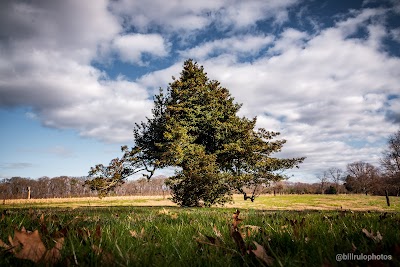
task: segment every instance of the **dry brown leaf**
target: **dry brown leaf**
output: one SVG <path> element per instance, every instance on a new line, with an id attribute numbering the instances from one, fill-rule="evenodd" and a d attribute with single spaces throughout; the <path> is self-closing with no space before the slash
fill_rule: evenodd
<path id="1" fill-rule="evenodd" d="M 40 217 L 39 222 L 42 224 L 44 224 L 45 220 L 44 222 L 44 214 L 42 213 Z"/>
<path id="2" fill-rule="evenodd" d="M 212 237 L 207 235 L 204 236 L 213 244 L 217 245 L 221 245 L 222 242 L 221 241 L 219 238 Z"/>
<path id="3" fill-rule="evenodd" d="M 11 236 L 8 236 L 8 239 L 11 247 L 14 247 L 13 238 L 12 240 Z M 19 244 L 16 244 L 15 247 L 19 246 Z"/>
<path id="4" fill-rule="evenodd" d="M 353 242 L 352 245 L 352 252 L 354 253 L 357 249 L 357 248 L 354 244 Z"/>
<path id="5" fill-rule="evenodd" d="M 7 249 L 10 249 L 11 247 L 12 246 L 8 245 L 5 243 L 0 239 L 0 247 Z"/>
<path id="6" fill-rule="evenodd" d="M 144 228 L 142 228 L 140 234 L 138 233 L 134 230 L 130 230 L 130 233 L 132 237 L 136 238 L 140 238 L 140 239 L 144 237 L 145 236 L 145 232 Z"/>
<path id="7" fill-rule="evenodd" d="M 231 229 L 231 235 L 235 242 L 238 248 L 241 252 L 243 254 L 245 254 L 246 250 L 246 248 L 245 243 L 241 234 L 237 229 Z"/>
<path id="8" fill-rule="evenodd" d="M 240 211 L 239 210 L 235 210 L 237 211 L 233 214 L 232 218 L 233 216 L 233 221 L 232 225 L 234 229 L 237 229 L 238 226 L 242 220 L 240 219 L 239 218 Z"/>
<path id="9" fill-rule="evenodd" d="M 93 250 L 98 256 L 101 255 L 102 262 L 106 265 L 110 265 L 114 263 L 114 260 L 113 255 L 109 252 L 105 251 L 101 248 L 95 245 L 92 245 L 92 248 Z"/>
<path id="10" fill-rule="evenodd" d="M 95 235 L 99 240 L 101 237 L 101 232 L 102 234 L 101 229 L 101 228 L 100 224 L 97 224 L 96 226 Z"/>
<path id="11" fill-rule="evenodd" d="M 178 218 L 178 214 L 176 213 L 171 213 L 170 216 L 172 219 L 177 219 Z"/>
<path id="12" fill-rule="evenodd" d="M 137 232 L 135 230 L 131 230 L 129 231 L 131 235 L 131 236 L 137 238 L 138 236 Z"/>
<path id="13" fill-rule="evenodd" d="M 64 238 L 59 238 L 55 240 L 56 244 L 51 250 L 47 250 L 42 241 L 38 230 L 31 232 L 22 227 L 21 231 L 15 230 L 14 233 L 14 238 L 8 237 L 10 245 L 5 244 L 1 239 L 0 242 L 0 246 L 10 250 L 15 256 L 17 258 L 30 260 L 36 263 L 41 262 L 47 265 L 54 265 L 61 257 L 60 251 L 62 248 L 64 242 Z"/>
<path id="14" fill-rule="evenodd" d="M 43 261 L 48 265 L 53 265 L 58 262 L 61 258 L 61 250 L 63 246 L 64 242 L 64 238 L 62 237 L 54 240 L 55 244 L 55 246 L 51 249 L 48 250 L 44 256 Z"/>
<path id="15" fill-rule="evenodd" d="M 92 248 L 94 252 L 98 255 L 100 255 L 103 251 L 101 248 L 96 245 L 92 245 Z"/>
<path id="16" fill-rule="evenodd" d="M 376 235 L 374 235 L 373 231 L 370 232 L 364 228 L 363 227 L 362 231 L 367 237 L 371 239 L 375 242 L 379 242 L 382 241 L 383 238 L 379 231 L 376 232 Z"/>
<path id="17" fill-rule="evenodd" d="M 255 241 L 252 242 L 256 245 L 256 250 L 251 250 L 252 253 L 258 258 L 264 262 L 268 266 L 272 266 L 274 259 L 266 253 L 266 251 L 264 247 L 259 244 Z M 247 252 L 250 253 L 250 252 L 251 251 Z"/>
<path id="18" fill-rule="evenodd" d="M 216 236 L 220 238 L 222 238 L 222 236 L 221 232 L 217 229 L 216 225 L 214 225 L 213 230 Z"/>
<path id="19" fill-rule="evenodd" d="M 260 231 L 261 229 L 261 227 L 260 226 L 250 225 L 245 225 L 242 227 L 247 228 L 249 228 L 253 231 Z"/>
<path id="20" fill-rule="evenodd" d="M 168 215 L 169 213 L 169 211 L 164 208 L 161 210 L 159 210 L 159 214 L 163 214 Z"/>
<path id="21" fill-rule="evenodd" d="M 162 214 L 170 216 L 172 219 L 176 219 L 178 218 L 178 214 L 177 213 L 173 213 L 168 210 L 164 208 L 161 210 L 159 210 L 159 214 Z"/>
<path id="22" fill-rule="evenodd" d="M 244 241 L 242 235 L 239 231 L 238 226 L 242 220 L 240 219 L 239 218 L 240 211 L 238 210 L 236 210 L 232 217 L 233 217 L 233 221 L 232 226 L 230 230 L 230 233 L 236 244 L 238 248 L 241 252 L 243 254 L 247 253 L 246 252 L 245 242 Z"/>
<path id="23" fill-rule="evenodd" d="M 14 235 L 14 240 L 9 237 L 11 246 L 14 247 L 13 251 L 16 257 L 22 259 L 27 259 L 32 261 L 36 263 L 41 259 L 46 251 L 46 249 L 40 237 L 38 230 L 36 230 L 33 232 L 27 232 L 24 228 L 19 231 L 15 230 Z"/>
<path id="24" fill-rule="evenodd" d="M 223 244 L 222 240 L 221 239 L 217 237 L 217 238 L 205 235 L 205 236 L 200 233 L 199 232 L 199 237 L 195 238 L 195 241 L 200 244 L 212 245 L 213 246 L 223 248 L 221 245 Z"/>
<path id="25" fill-rule="evenodd" d="M 78 235 L 80 235 L 83 241 L 84 240 L 86 242 L 87 242 L 91 235 L 90 230 L 84 227 L 80 229 L 80 228 L 77 229 Z"/>
<path id="26" fill-rule="evenodd" d="M 252 236 L 253 232 L 259 232 L 263 229 L 261 227 L 253 225 L 245 225 L 240 228 L 243 229 L 243 228 L 247 229 L 246 234 L 247 238 L 248 237 Z"/>

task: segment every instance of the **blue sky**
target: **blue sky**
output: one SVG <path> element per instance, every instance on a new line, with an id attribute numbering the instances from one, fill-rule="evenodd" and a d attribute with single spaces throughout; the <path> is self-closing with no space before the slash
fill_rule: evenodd
<path id="1" fill-rule="evenodd" d="M 50 0 L 26 1 L 0 1 L 0 149 L 0 178 L 19 176 L 37 178 L 43 176 L 51 177 L 60 175 L 83 176 L 97 163 L 105 164 L 118 155 L 121 144 L 134 145 L 132 130 L 135 124 L 151 114 L 152 98 L 160 87 L 167 88 L 172 76 L 179 76 L 184 59 L 192 58 L 204 66 L 209 78 L 219 80 L 243 106 L 239 115 L 258 118 L 257 126 L 279 132 L 288 141 L 280 155 L 284 157 L 306 156 L 306 160 L 299 169 L 288 173 L 293 181 L 315 181 L 317 176 L 330 167 L 345 168 L 347 164 L 356 161 L 364 161 L 377 165 L 388 136 L 399 129 L 400 117 L 400 3 L 395 0 L 336 1 L 286 0 L 230 0 L 189 1 L 137 0 L 56 1 Z M 171 170 L 159 174 L 172 174 Z"/>

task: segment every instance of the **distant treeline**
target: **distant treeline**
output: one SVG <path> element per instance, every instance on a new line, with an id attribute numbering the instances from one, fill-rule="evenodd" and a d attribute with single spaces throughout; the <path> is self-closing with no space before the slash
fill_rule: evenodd
<path id="1" fill-rule="evenodd" d="M 61 176 L 51 178 L 47 177 L 43 177 L 36 179 L 18 177 L 14 177 L 0 180 L 0 199 L 25 199 L 29 197 L 32 198 L 57 198 L 84 197 L 97 196 L 97 193 L 90 190 L 84 183 L 87 178 L 85 177 L 76 177 Z M 165 185 L 166 176 L 157 176 L 148 181 L 143 178 L 136 180 L 128 180 L 121 186 L 115 189 L 110 195 L 126 196 L 129 195 L 156 195 L 169 194 L 169 189 Z"/>
<path id="2" fill-rule="evenodd" d="M 257 188 L 257 194 L 337 194 L 350 193 L 376 195 L 385 195 L 387 189 L 389 195 L 395 195 L 399 196 L 400 191 L 399 180 L 384 175 L 371 165 L 361 162 L 357 162 L 348 165 L 347 174 L 338 169 L 332 168 L 322 173 L 318 178 L 321 182 L 313 183 L 308 183 L 283 181 L 261 186 Z M 27 199 L 30 192 L 30 198 L 58 198 L 81 197 L 92 197 L 97 196 L 97 192 L 91 190 L 83 184 L 88 177 L 76 177 L 61 176 L 53 178 L 43 177 L 36 179 L 18 177 L 14 177 L 0 180 L 0 199 Z M 112 191 L 110 195 L 120 196 L 141 195 L 166 195 L 170 194 L 169 188 L 165 184 L 167 177 L 163 176 L 158 176 L 148 180 L 144 178 L 136 180 L 128 180 L 121 186 Z M 350 172 L 355 166 L 358 172 Z M 245 192 L 251 192 L 253 189 L 248 188 Z"/>

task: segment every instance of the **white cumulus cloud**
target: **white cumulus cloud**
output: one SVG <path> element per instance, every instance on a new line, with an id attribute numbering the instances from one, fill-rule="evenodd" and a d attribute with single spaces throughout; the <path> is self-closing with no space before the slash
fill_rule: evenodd
<path id="1" fill-rule="evenodd" d="M 113 42 L 113 46 L 122 61 L 134 63 L 143 64 L 142 55 L 146 53 L 147 54 L 158 57 L 164 57 L 168 55 L 168 45 L 161 35 L 157 34 L 125 34 L 127 35 L 118 36 Z"/>

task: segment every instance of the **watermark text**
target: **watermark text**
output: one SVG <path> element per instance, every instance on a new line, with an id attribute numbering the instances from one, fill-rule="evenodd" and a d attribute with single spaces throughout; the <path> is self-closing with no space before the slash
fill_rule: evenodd
<path id="1" fill-rule="evenodd" d="M 380 254 L 373 254 L 375 253 L 370 254 L 366 254 L 360 253 L 362 254 L 346 253 L 338 253 L 340 254 L 336 254 L 336 261 L 340 262 L 343 261 L 351 261 L 355 260 L 364 261 L 373 261 L 377 260 L 382 261 L 388 261 L 392 260 L 392 255 Z"/>

